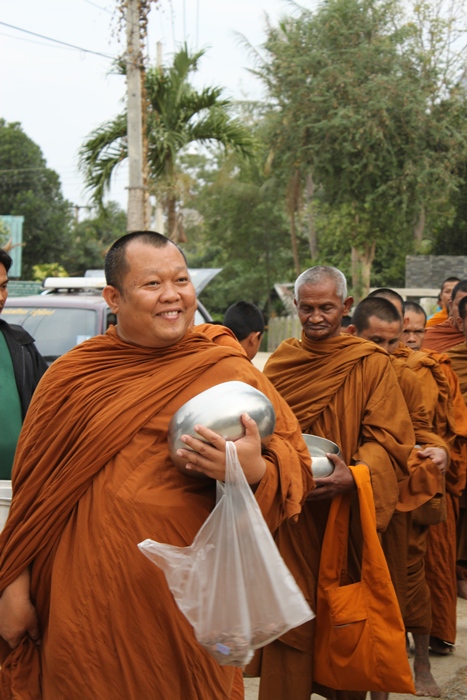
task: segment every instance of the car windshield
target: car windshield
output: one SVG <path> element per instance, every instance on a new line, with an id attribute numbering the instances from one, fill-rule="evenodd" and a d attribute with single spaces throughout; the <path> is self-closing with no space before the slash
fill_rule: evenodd
<path id="1" fill-rule="evenodd" d="M 33 307 L 23 306 L 19 308 L 6 307 L 3 309 L 2 316 L 6 322 L 22 326 L 35 340 L 38 350 L 45 359 L 50 361 L 58 357 L 85 340 L 99 333 L 97 312 L 92 309 L 69 308 Z"/>

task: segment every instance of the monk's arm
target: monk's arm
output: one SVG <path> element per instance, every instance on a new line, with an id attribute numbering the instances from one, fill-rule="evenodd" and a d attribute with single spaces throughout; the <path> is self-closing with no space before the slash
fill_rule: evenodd
<path id="1" fill-rule="evenodd" d="M 364 462 L 370 471 L 375 504 L 377 526 L 380 531 L 385 529 L 393 513 L 399 498 L 398 482 L 407 478 L 409 474 L 407 464 L 409 456 L 415 444 L 415 435 L 407 406 L 393 369 L 388 358 L 382 355 L 374 355 L 366 358 L 365 385 L 362 389 L 367 393 L 366 408 L 362 423 L 360 444 L 353 458 L 354 462 Z"/>
<path id="2" fill-rule="evenodd" d="M 27 567 L 14 581 L 5 588 L 0 598 L 0 636 L 13 648 L 17 647 L 25 634 L 28 634 L 34 641 L 39 642 L 39 631 L 37 615 L 30 598 L 30 571 Z"/>

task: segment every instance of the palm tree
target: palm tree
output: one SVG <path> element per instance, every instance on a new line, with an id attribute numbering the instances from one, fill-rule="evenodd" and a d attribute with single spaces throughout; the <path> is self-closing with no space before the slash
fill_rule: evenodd
<path id="1" fill-rule="evenodd" d="M 189 82 L 190 74 L 197 70 L 199 61 L 206 51 L 202 50 L 192 54 L 185 44 L 174 56 L 172 65 L 168 68 L 150 67 L 145 75 L 145 88 L 147 111 L 145 116 L 147 144 L 148 184 L 149 190 L 163 203 L 167 219 L 168 235 L 178 241 L 183 234 L 178 225 L 177 203 L 183 188 L 183 174 L 180 170 L 178 156 L 188 145 L 194 143 L 205 145 L 215 142 L 246 157 L 252 157 L 254 150 L 254 140 L 248 128 L 240 120 L 230 116 L 231 100 L 221 98 L 222 88 L 210 87 L 197 91 Z M 127 143 L 127 115 L 124 113 L 103 124 L 90 134 L 80 150 L 80 167 L 85 177 L 86 186 L 92 193 L 92 200 L 101 207 L 105 192 L 109 190 L 113 171 L 128 156 Z"/>

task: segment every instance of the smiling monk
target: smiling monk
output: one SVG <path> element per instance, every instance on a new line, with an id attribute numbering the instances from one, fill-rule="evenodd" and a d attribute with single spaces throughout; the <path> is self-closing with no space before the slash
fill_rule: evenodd
<path id="1" fill-rule="evenodd" d="M 9 518 L 0 539 L 0 634 L 4 640 L 1 657 L 0 697 L 57 700 L 110 699 L 115 700 L 177 699 L 190 700 L 224 700 L 244 697 L 241 669 L 221 666 L 197 643 L 192 628 L 175 603 L 163 573 L 138 552 L 137 544 L 148 537 L 177 546 L 189 546 L 216 503 L 215 480 L 225 478 L 225 440 L 200 425 L 198 432 L 208 443 L 185 435 L 186 448 L 177 453 L 195 470 L 208 478 L 194 478 L 176 469 L 169 457 L 167 434 L 170 418 L 187 400 L 212 386 L 231 380 L 243 381 L 263 391 L 275 405 L 276 429 L 263 454 L 257 424 L 244 413 L 245 436 L 236 442 L 240 464 L 272 531 L 285 519 L 295 519 L 312 484 L 309 455 L 291 410 L 241 351 L 219 346 L 190 328 L 197 302 L 182 251 L 158 233 L 144 232 L 125 235 L 111 247 L 105 262 L 107 285 L 103 295 L 118 319 L 117 327 L 76 347 L 52 365 L 30 408 L 20 440 L 13 472 L 13 499 Z"/>

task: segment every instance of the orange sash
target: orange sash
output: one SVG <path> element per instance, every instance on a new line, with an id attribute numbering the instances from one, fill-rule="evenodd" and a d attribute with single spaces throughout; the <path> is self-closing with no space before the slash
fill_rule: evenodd
<path id="1" fill-rule="evenodd" d="M 363 540 L 361 581 L 347 585 L 341 585 L 340 579 L 347 550 L 351 493 L 337 497 L 332 501 L 324 538 L 321 555 L 317 597 L 314 672 L 314 678 L 317 683 L 337 690 L 376 691 L 416 694 L 406 652 L 405 629 L 386 561 L 376 531 L 376 520 L 369 471 L 365 465 L 350 466 L 357 485 Z"/>

